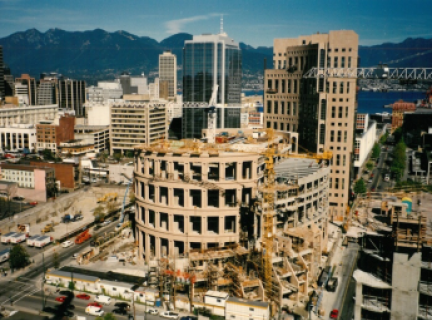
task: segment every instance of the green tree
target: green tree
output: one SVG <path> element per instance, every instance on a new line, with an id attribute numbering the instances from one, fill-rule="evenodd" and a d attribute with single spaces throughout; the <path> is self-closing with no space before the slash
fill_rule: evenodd
<path id="1" fill-rule="evenodd" d="M 126 152 L 125 155 L 127 158 L 133 158 L 134 156 L 134 155 L 133 151 L 130 151 L 130 150 Z"/>
<path id="2" fill-rule="evenodd" d="M 99 162 L 104 163 L 106 163 L 106 159 L 108 158 L 108 154 L 104 152 L 100 152 L 102 153 L 99 153 L 98 158 Z"/>
<path id="3" fill-rule="evenodd" d="M 28 265 L 29 263 L 29 255 L 24 247 L 19 244 L 13 247 L 10 252 L 9 262 L 11 270 L 12 269 L 19 269 L 24 267 Z"/>
<path id="4" fill-rule="evenodd" d="M 117 318 L 111 313 L 107 313 L 102 317 L 96 317 L 95 320 L 117 320 Z"/>
<path id="5" fill-rule="evenodd" d="M 57 269 L 60 267 L 60 262 L 58 252 L 54 252 L 53 256 L 53 260 L 54 268 Z"/>
<path id="6" fill-rule="evenodd" d="M 380 156 L 381 150 L 379 145 L 377 144 L 379 143 L 375 143 L 372 150 L 372 158 L 378 158 Z"/>
<path id="7" fill-rule="evenodd" d="M 55 160 L 55 157 L 51 150 L 47 149 L 45 149 L 42 151 L 42 155 L 44 159 L 44 160 L 53 161 Z"/>
<path id="8" fill-rule="evenodd" d="M 373 166 L 373 162 L 369 161 L 366 163 L 366 167 L 368 170 L 372 170 L 374 165 Z"/>
<path id="9" fill-rule="evenodd" d="M 366 185 L 363 179 L 362 178 L 358 180 L 357 180 L 354 186 L 354 191 L 357 195 L 358 194 L 366 193 L 367 190 Z"/>
<path id="10" fill-rule="evenodd" d="M 105 216 L 105 208 L 100 205 L 97 207 L 96 207 L 93 213 L 93 214 L 95 218 L 95 222 L 102 221 L 104 221 L 103 220 Z"/>
<path id="11" fill-rule="evenodd" d="M 68 285 L 68 288 L 73 291 L 74 289 L 75 291 L 75 283 L 72 281 L 70 281 Z"/>
<path id="12" fill-rule="evenodd" d="M 400 180 L 403 176 L 405 170 L 406 164 L 406 146 L 402 138 L 397 144 L 393 150 L 393 162 L 392 160 L 391 170 L 394 175 L 395 176 L 397 181 L 401 181 Z"/>
<path id="13" fill-rule="evenodd" d="M 381 135 L 380 142 L 382 144 L 386 143 L 388 136 L 389 135 L 387 131 L 382 137 Z"/>
<path id="14" fill-rule="evenodd" d="M 402 133 L 402 128 L 398 128 L 393 132 L 392 136 L 393 135 L 395 139 L 395 143 L 400 143 L 398 142 L 402 139 L 403 131 Z"/>
<path id="15" fill-rule="evenodd" d="M 113 156 L 116 161 L 119 162 L 120 160 L 121 158 L 122 160 L 123 156 L 121 153 L 114 153 Z"/>

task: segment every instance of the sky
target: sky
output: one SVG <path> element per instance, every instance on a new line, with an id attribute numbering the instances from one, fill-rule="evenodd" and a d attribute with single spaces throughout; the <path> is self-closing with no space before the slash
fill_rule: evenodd
<path id="1" fill-rule="evenodd" d="M 432 38 L 432 0 L 365 0 L 361 1 L 345 0 L 226 0 L 63 0 L 0 0 L 0 39 L 13 33 L 33 28 L 43 32 L 51 28 L 58 28 L 69 31 L 81 31 L 99 28 L 110 32 L 124 30 L 139 36 L 147 36 L 160 41 L 176 33 L 185 32 L 192 34 L 218 33 L 220 29 L 220 17 L 223 16 L 224 31 L 235 40 L 254 46 L 273 46 L 273 38 L 287 38 L 319 32 L 324 34 L 330 30 L 353 30 L 359 34 L 360 45 L 372 45 L 387 42 L 400 42 L 409 37 L 416 38 Z"/>

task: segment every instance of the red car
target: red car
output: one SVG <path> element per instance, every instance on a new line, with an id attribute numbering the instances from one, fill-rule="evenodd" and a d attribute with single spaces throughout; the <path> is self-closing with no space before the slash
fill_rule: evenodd
<path id="1" fill-rule="evenodd" d="M 29 202 L 29 205 L 35 206 L 39 203 L 35 201 L 33 202 Z"/>
<path id="2" fill-rule="evenodd" d="M 92 306 L 100 308 L 102 308 L 102 305 L 97 302 L 94 302 L 90 303 L 86 306 Z"/>
<path id="3" fill-rule="evenodd" d="M 55 301 L 63 303 L 66 299 L 68 297 L 64 296 L 58 296 L 60 297 L 56 297 L 55 300 Z"/>
<path id="4" fill-rule="evenodd" d="M 338 309 L 333 309 L 331 313 L 330 314 L 330 318 L 333 319 L 337 319 L 338 317 Z"/>
<path id="5" fill-rule="evenodd" d="M 85 300 L 89 300 L 90 298 L 91 297 L 87 294 L 78 294 L 77 293 L 76 298 Z"/>

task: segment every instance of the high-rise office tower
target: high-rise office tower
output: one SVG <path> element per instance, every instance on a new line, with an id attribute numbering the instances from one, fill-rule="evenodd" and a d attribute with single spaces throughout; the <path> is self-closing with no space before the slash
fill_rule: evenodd
<path id="1" fill-rule="evenodd" d="M 264 94 L 264 127 L 285 131 L 299 132 L 299 144 L 310 151 L 315 152 L 331 151 L 333 155 L 332 170 L 329 181 L 329 194 L 330 214 L 334 217 L 342 217 L 346 210 L 349 197 L 350 175 L 353 147 L 354 120 L 356 104 L 356 78 L 344 78 L 327 76 L 325 72 L 328 68 L 356 68 L 358 57 L 358 36 L 354 31 L 331 31 L 327 34 L 317 34 L 290 39 L 274 39 L 274 69 L 265 71 Z M 304 73 L 315 66 L 319 69 L 319 77 L 310 79 L 303 78 Z"/>
<path id="2" fill-rule="evenodd" d="M 37 89 L 36 82 L 35 78 L 30 77 L 30 75 L 26 74 L 22 74 L 21 77 L 15 78 L 15 84 L 16 94 L 23 97 L 27 94 L 28 98 L 28 100 L 24 99 L 25 103 L 29 105 L 36 105 L 37 103 Z"/>
<path id="3" fill-rule="evenodd" d="M 73 110 L 75 111 L 75 116 L 80 117 L 85 115 L 84 105 L 85 103 L 85 81 L 81 80 L 61 79 L 59 82 L 59 108 L 63 108 Z"/>
<path id="4" fill-rule="evenodd" d="M 206 34 L 192 37 L 194 39 L 185 41 L 183 52 L 183 121 L 182 126 L 183 138 L 201 138 L 201 130 L 208 127 L 208 104 L 216 84 L 218 88 L 217 94 L 215 102 L 222 107 L 217 108 L 217 128 L 240 128 L 240 122 L 242 59 L 241 49 L 237 43 L 221 30 L 221 33 L 216 35 Z"/>
<path id="5" fill-rule="evenodd" d="M 139 76 L 132 76 L 127 72 L 123 72 L 120 76 L 117 81 L 120 83 L 123 91 L 123 94 L 127 95 L 128 94 L 148 94 L 148 79 L 144 74 L 144 73 Z"/>
<path id="6" fill-rule="evenodd" d="M 38 93 L 37 97 L 38 101 L 37 105 L 45 105 L 58 104 L 58 79 L 41 79 L 39 83 L 38 89 Z"/>
<path id="7" fill-rule="evenodd" d="M 0 101 L 4 101 L 3 100 L 5 96 L 5 87 L 4 70 L 3 51 L 3 47 L 1 46 L 0 46 Z"/>
<path id="8" fill-rule="evenodd" d="M 168 82 L 168 100 L 175 100 L 177 92 L 177 59 L 176 55 L 172 54 L 171 51 L 166 51 L 162 53 L 164 54 L 159 55 L 159 79 L 160 83 L 164 82 Z"/>

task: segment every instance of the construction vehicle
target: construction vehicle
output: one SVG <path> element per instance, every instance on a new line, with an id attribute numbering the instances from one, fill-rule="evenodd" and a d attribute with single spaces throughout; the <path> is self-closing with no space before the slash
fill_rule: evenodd
<path id="1" fill-rule="evenodd" d="M 54 231 L 54 223 L 50 223 L 48 224 L 43 228 L 41 229 L 41 233 L 45 233 Z"/>
<path id="2" fill-rule="evenodd" d="M 17 227 L 18 232 L 29 233 L 30 231 L 30 229 L 29 224 L 18 224 Z"/>
<path id="3" fill-rule="evenodd" d="M 97 203 L 105 202 L 116 201 L 118 196 L 118 194 L 116 193 L 108 193 L 103 196 L 99 198 L 98 197 Z"/>
<path id="4" fill-rule="evenodd" d="M 75 244 L 80 244 L 86 241 L 91 238 L 91 234 L 90 234 L 88 229 L 78 235 L 75 240 Z"/>

